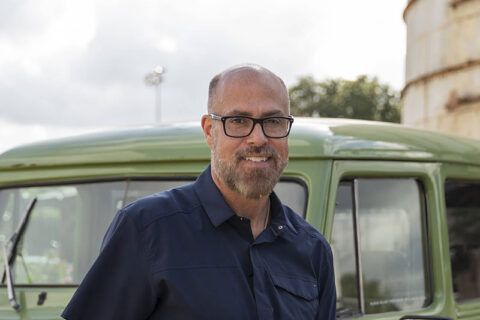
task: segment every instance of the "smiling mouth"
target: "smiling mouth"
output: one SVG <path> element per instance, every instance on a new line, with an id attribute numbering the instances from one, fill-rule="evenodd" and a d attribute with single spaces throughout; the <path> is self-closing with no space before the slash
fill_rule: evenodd
<path id="1" fill-rule="evenodd" d="M 264 162 L 268 160 L 270 158 L 266 157 L 245 157 L 245 160 L 256 162 Z"/>

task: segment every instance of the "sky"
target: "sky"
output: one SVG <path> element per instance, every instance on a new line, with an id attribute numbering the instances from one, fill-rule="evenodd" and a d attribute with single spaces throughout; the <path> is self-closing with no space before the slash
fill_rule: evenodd
<path id="1" fill-rule="evenodd" d="M 406 28 L 401 16 L 407 1 L 360 0 L 246 0 L 242 1 L 220 0 L 158 0 L 154 1 L 101 0 L 3 0 L 0 15 L 0 152 L 24 143 L 109 129 L 155 123 L 155 87 L 145 85 L 144 77 L 158 65 L 166 69 L 160 88 L 161 122 L 198 120 L 206 110 L 208 83 L 214 75 L 231 66 L 243 63 L 256 63 L 268 68 L 285 80 L 287 86 L 294 85 L 299 77 L 310 75 L 319 80 L 334 78 L 354 79 L 363 73 L 372 76 L 400 91 L 403 87 L 406 43 Z"/>

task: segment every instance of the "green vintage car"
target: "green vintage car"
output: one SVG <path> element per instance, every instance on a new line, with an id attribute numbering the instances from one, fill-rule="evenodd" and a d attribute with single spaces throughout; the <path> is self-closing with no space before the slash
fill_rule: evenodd
<path id="1" fill-rule="evenodd" d="M 352 319 L 480 319 L 480 142 L 470 139 L 377 122 L 331 119 L 296 119 L 290 138 L 290 161 L 276 190 L 280 198 L 324 234 L 331 243 L 334 254 L 338 302 L 338 317 Z M 0 290 L 0 319 L 60 319 L 60 314 L 97 255 L 104 233 L 117 210 L 138 198 L 192 181 L 209 163 L 210 151 L 205 143 L 199 122 L 192 122 L 118 130 L 32 144 L 13 149 L 0 155 L 0 241 L 5 249 L 0 261 L 6 268 Z"/>

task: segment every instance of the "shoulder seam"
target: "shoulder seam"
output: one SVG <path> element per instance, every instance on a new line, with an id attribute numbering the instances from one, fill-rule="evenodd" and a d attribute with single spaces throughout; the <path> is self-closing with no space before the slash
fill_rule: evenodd
<path id="1" fill-rule="evenodd" d="M 317 239 L 322 240 L 323 235 L 316 229 L 315 229 L 320 235 L 315 233 L 308 229 L 312 228 L 316 228 L 311 225 L 302 217 L 298 216 L 298 220 L 296 219 L 291 219 L 290 217 L 290 221 L 295 228 L 299 231 L 302 231 L 311 237 Z M 293 214 L 297 215 L 294 211 Z"/>
<path id="2" fill-rule="evenodd" d="M 310 236 L 317 239 L 322 240 L 323 240 L 323 237 L 317 234 L 316 234 L 304 229 L 304 228 L 301 229 L 305 231 L 303 232 L 305 232 Z"/>
<path id="3" fill-rule="evenodd" d="M 296 224 L 294 225 L 296 229 L 303 232 L 312 238 L 319 240 L 323 242 L 328 242 L 325 237 L 321 232 L 316 229 L 315 229 L 318 233 L 313 232 L 307 229 L 310 229 L 306 227 L 299 224 Z M 314 228 L 313 226 L 310 227 Z"/>
<path id="4" fill-rule="evenodd" d="M 156 217 L 147 223 L 143 226 L 142 225 L 142 230 L 143 230 L 149 227 L 150 225 L 158 220 L 169 217 L 176 214 L 181 213 L 190 213 L 190 212 L 184 209 L 179 209 L 163 215 Z M 201 207 L 201 204 L 197 204 L 197 205 L 191 207 L 187 210 L 193 210 L 199 208 L 197 207 Z"/>

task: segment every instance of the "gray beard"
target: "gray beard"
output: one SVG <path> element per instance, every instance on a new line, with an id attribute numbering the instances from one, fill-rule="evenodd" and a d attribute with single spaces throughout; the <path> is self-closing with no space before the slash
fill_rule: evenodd
<path id="1" fill-rule="evenodd" d="M 239 150 L 235 153 L 234 162 L 229 162 L 219 158 L 216 151 L 216 143 L 213 141 L 211 158 L 214 169 L 218 177 L 227 187 L 236 192 L 249 199 L 258 199 L 268 195 L 272 192 L 288 162 L 288 159 L 281 159 L 277 151 L 270 147 L 251 147 L 245 150 Z M 273 161 L 273 167 L 268 169 L 258 168 L 251 168 L 243 175 L 237 170 L 239 162 L 247 155 L 252 155 L 256 154 L 269 155 Z"/>

